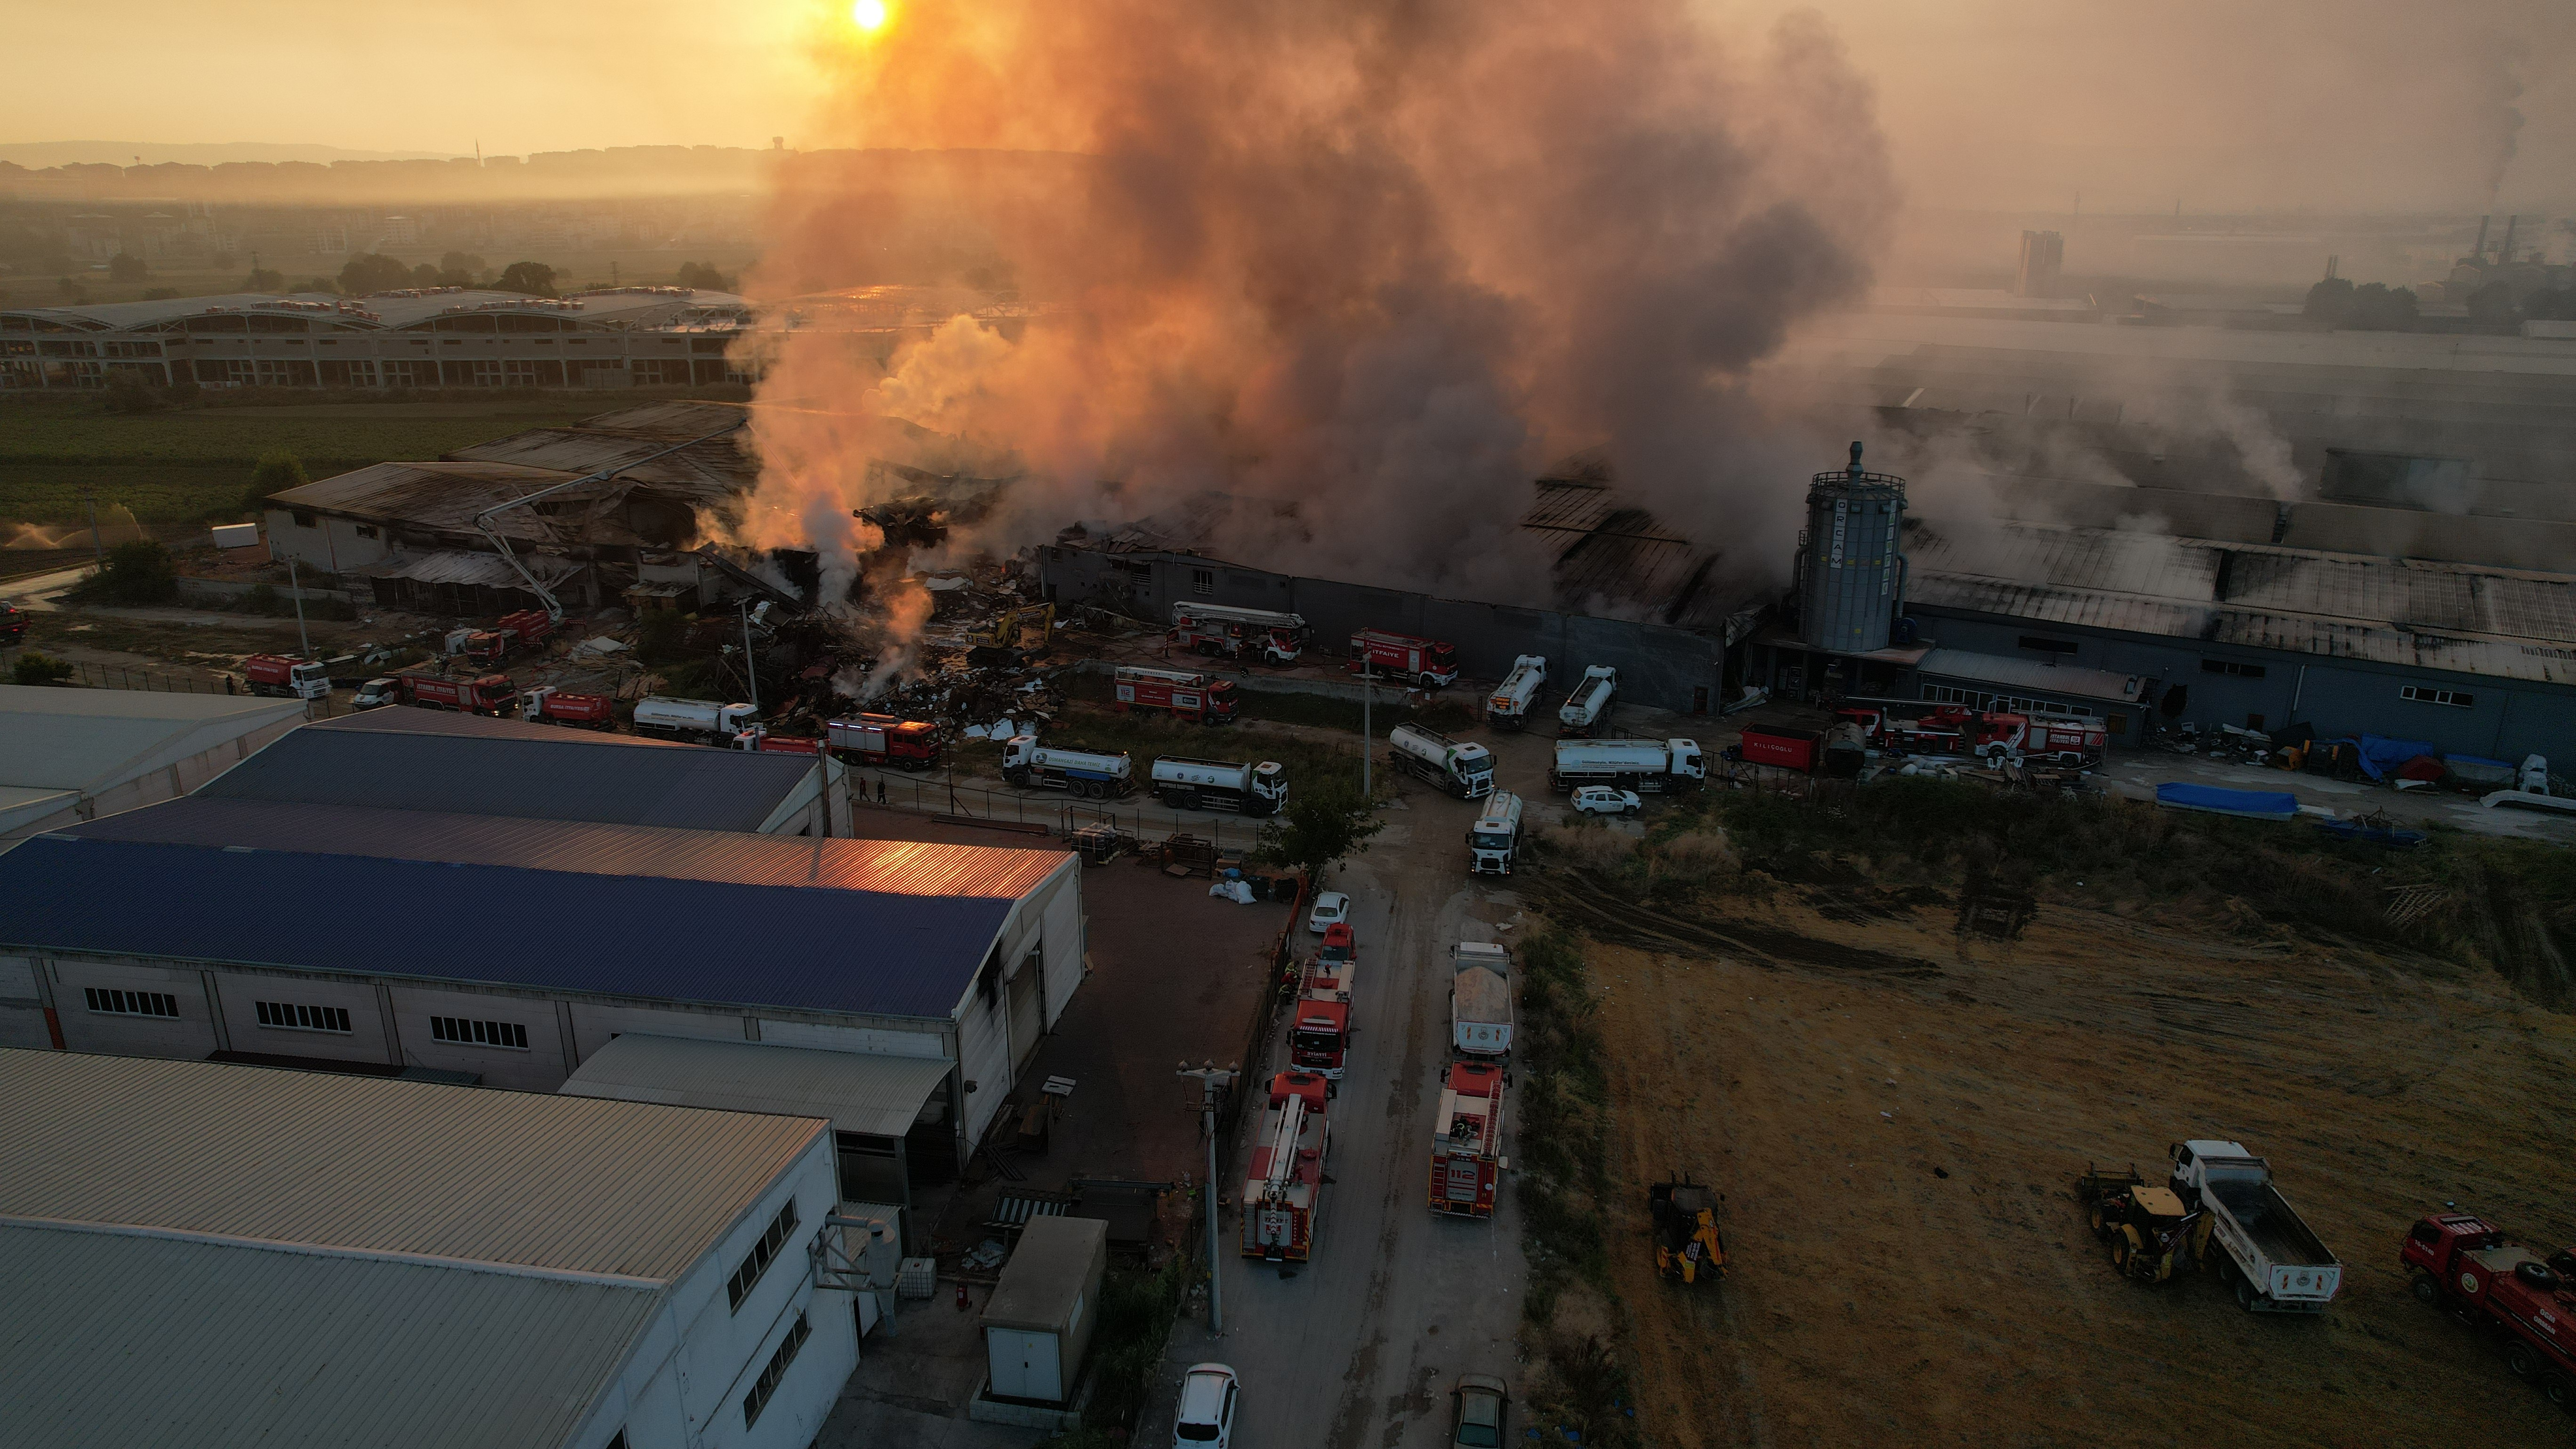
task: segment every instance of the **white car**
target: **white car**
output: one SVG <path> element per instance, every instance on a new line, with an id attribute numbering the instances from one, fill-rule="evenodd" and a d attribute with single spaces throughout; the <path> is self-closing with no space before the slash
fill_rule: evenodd
<path id="1" fill-rule="evenodd" d="M 1201 1362 L 1190 1367 L 1185 1374 L 1177 1408 L 1174 1441 L 1176 1449 L 1229 1449 L 1237 1408 L 1238 1390 L 1237 1375 L 1228 1365 Z"/>
<path id="2" fill-rule="evenodd" d="M 1351 901 L 1347 894 L 1329 890 L 1318 895 L 1310 912 L 1308 927 L 1311 933 L 1322 934 L 1332 927 L 1347 920 Z"/>
<path id="3" fill-rule="evenodd" d="M 1642 802 L 1637 793 L 1608 786 L 1583 786 L 1574 792 L 1572 798 L 1573 807 L 1579 813 L 1611 815 L 1627 815 L 1642 811 Z"/>

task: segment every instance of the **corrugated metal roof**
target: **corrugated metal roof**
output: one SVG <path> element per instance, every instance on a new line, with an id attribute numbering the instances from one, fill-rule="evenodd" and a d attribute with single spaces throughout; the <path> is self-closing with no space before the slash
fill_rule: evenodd
<path id="1" fill-rule="evenodd" d="M 304 713 L 304 702 L 243 696 L 115 690 L 89 690 L 0 684 L 0 771 L 0 785 L 96 792 Z"/>
<path id="2" fill-rule="evenodd" d="M 525 589 L 525 580 L 520 572 L 498 554 L 439 550 L 413 554 L 390 562 L 351 571 L 360 577 Z M 516 553 L 522 565 L 550 588 L 578 573 L 583 565 L 562 557 L 529 550 Z"/>
<path id="3" fill-rule="evenodd" d="M 1922 674 L 1973 681 L 2096 700 L 2137 701 L 2145 685 L 2142 677 L 2076 666 L 2052 665 L 2040 660 L 1992 655 L 1951 648 L 1933 648 L 1926 652 L 1917 666 Z"/>
<path id="4" fill-rule="evenodd" d="M 28 946 L 391 974 L 601 994 L 948 1020 L 1017 900 L 1073 861 L 1068 852 L 776 836 L 194 798 L 133 811 L 19 844 L 0 873 L 0 940 Z M 454 903 L 452 930 L 373 929 L 343 933 L 281 931 L 242 900 L 328 900 L 342 919 L 399 923 Z"/>
<path id="5" fill-rule="evenodd" d="M 585 427 L 570 429 L 534 429 L 444 454 L 450 460 L 494 462 L 554 470 L 574 477 L 635 463 L 671 446 L 673 440 L 654 434 L 608 432 Z M 712 440 L 628 469 L 616 481 L 642 484 L 702 501 L 715 502 L 752 489 L 758 480 L 759 464 L 747 451 L 747 435 L 740 433 Z M 706 431 L 724 426 L 725 419 L 715 419 Z"/>
<path id="6" fill-rule="evenodd" d="M 10 1104 L 10 1129 L 0 1136 L 0 1217 L 115 1224 L 669 1282 L 707 1252 L 826 1128 L 820 1121 L 201 1062 L 0 1049 L 0 1100 Z"/>
<path id="7" fill-rule="evenodd" d="M 16 1445 L 188 1445 L 195 1449 L 520 1449 L 552 1449 L 573 1434 L 628 1357 L 661 1303 L 658 1291 L 603 1283 L 460 1270 L 391 1260 L 21 1224 L 0 1225 L 0 1355 L 10 1386 L 0 1397 L 0 1442 Z"/>
<path id="8" fill-rule="evenodd" d="M 196 792 L 196 797 L 465 813 L 474 815 L 753 832 L 823 767 L 815 758 L 698 748 L 582 747 L 604 742 L 586 731 L 530 725 L 540 736 L 490 737 L 430 733 L 293 730 Z M 449 712 L 410 710 L 416 716 Z"/>
<path id="9" fill-rule="evenodd" d="M 909 1131 L 927 1100 L 953 1068 L 945 1058 L 899 1057 L 773 1045 L 759 1042 L 688 1039 L 624 1032 L 585 1060 L 559 1090 L 562 1094 L 730 1110 L 826 1117 L 836 1130 L 899 1137 Z"/>
<path id="10" fill-rule="evenodd" d="M 507 463 L 473 462 L 386 462 L 362 468 L 270 495 L 270 501 L 285 507 L 317 509 L 347 516 L 461 532 L 472 529 L 477 513 L 582 475 Z M 616 519 L 616 511 L 633 485 L 614 480 L 567 491 L 545 501 L 551 513 L 525 507 L 508 510 L 492 519 L 495 528 L 511 538 L 543 543 L 598 542 L 643 543 Z"/>
<path id="11" fill-rule="evenodd" d="M 538 739 L 599 745 L 614 748 L 706 751 L 708 747 L 645 737 L 566 728 L 511 718 L 396 706 L 362 711 L 314 722 L 301 729 L 337 733 L 450 735 L 473 738 Z"/>

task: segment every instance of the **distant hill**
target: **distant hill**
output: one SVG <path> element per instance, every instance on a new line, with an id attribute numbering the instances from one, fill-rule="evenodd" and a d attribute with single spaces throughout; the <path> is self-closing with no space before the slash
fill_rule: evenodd
<path id="1" fill-rule="evenodd" d="M 76 141 L 0 143 L 0 160 L 35 169 L 71 164 L 154 165 L 173 162 L 206 165 L 234 162 L 270 162 L 301 161 L 323 163 L 345 160 L 397 160 L 448 159 L 446 152 L 357 150 L 323 145 L 242 142 L 189 144 L 88 140 Z"/>

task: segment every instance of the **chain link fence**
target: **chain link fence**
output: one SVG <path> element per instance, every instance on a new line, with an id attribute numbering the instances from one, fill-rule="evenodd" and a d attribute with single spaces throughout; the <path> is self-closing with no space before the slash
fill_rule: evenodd
<path id="1" fill-rule="evenodd" d="M 1056 792 L 1012 790 L 954 783 L 939 777 L 853 768 L 848 772 L 853 803 L 1008 826 L 1026 826 L 1063 840 L 1085 826 L 1103 823 L 1144 844 L 1184 834 L 1212 842 L 1220 854 L 1229 850 L 1249 851 L 1258 843 L 1261 820 L 1184 814 L 1149 803 L 1073 801 Z"/>

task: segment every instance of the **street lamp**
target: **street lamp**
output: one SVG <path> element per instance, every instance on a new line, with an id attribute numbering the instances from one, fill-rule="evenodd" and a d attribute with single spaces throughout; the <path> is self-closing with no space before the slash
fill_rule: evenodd
<path id="1" fill-rule="evenodd" d="M 1373 698 L 1373 676 L 1371 672 L 1372 659 L 1363 646 L 1362 662 L 1363 702 L 1363 747 L 1362 752 L 1364 801 L 1373 801 L 1373 789 L 1371 771 L 1371 755 L 1373 751 L 1373 728 L 1371 714 Z"/>
<path id="2" fill-rule="evenodd" d="M 1176 1075 L 1197 1079 L 1202 1087 L 1202 1119 L 1208 1147 L 1207 1174 L 1203 1191 L 1203 1205 L 1207 1220 L 1207 1241 L 1210 1296 L 1210 1322 L 1212 1334 L 1223 1334 L 1217 1210 L 1217 1112 L 1222 1093 L 1232 1087 L 1239 1073 L 1234 1069 L 1215 1069 L 1211 1060 L 1204 1060 L 1201 1068 L 1190 1068 L 1184 1059 Z"/>

